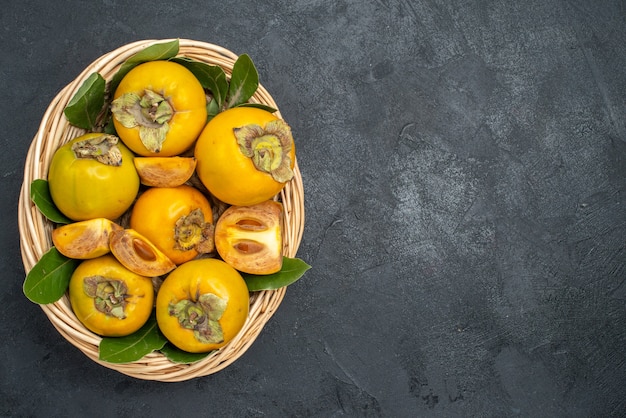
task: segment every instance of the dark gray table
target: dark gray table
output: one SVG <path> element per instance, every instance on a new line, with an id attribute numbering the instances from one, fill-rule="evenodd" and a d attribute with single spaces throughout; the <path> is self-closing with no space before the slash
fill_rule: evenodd
<path id="1" fill-rule="evenodd" d="M 0 13 L 0 89 L 2 193 L 2 290 L 0 294 L 0 416 L 192 416 L 430 416 L 620 416 L 626 409 L 626 95 L 626 7 L 624 1 L 430 1 L 418 0 L 222 2 L 189 0 L 140 2 L 71 0 L 6 2 Z M 24 274 L 19 251 L 16 212 L 25 154 L 49 101 L 89 63 L 106 52 L 137 39 L 193 38 L 221 45 L 237 53 L 249 53 L 259 69 L 261 81 L 273 95 L 295 134 L 306 193 L 306 230 L 298 256 L 314 266 L 304 279 L 292 286 L 278 311 L 247 353 L 224 372 L 175 385 L 137 380 L 98 366 L 58 335 L 38 307 L 22 296 Z"/>

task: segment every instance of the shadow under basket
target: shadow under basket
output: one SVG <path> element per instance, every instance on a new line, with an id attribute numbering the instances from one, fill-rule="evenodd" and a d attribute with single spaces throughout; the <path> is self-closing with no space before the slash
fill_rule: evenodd
<path id="1" fill-rule="evenodd" d="M 20 237 L 21 253 L 25 271 L 29 272 L 42 256 L 52 247 L 51 232 L 54 225 L 41 214 L 30 199 L 30 186 L 33 180 L 46 179 L 50 162 L 54 153 L 61 145 L 82 134 L 84 130 L 70 125 L 64 115 L 64 108 L 90 74 L 97 71 L 108 81 L 128 58 L 149 46 L 172 40 L 144 40 L 125 45 L 102 56 L 91 64 L 56 96 L 46 111 L 26 157 L 23 182 L 18 205 L 18 222 Z M 122 364 L 113 364 L 99 359 L 98 349 L 101 338 L 84 327 L 73 314 L 67 294 L 56 302 L 40 306 L 59 333 L 92 360 L 103 366 L 139 379 L 169 382 L 182 381 L 218 372 L 237 360 L 253 343 L 279 306 L 285 294 L 286 288 L 276 290 L 251 292 L 249 315 L 243 328 L 237 336 L 226 345 L 198 362 L 190 364 L 179 364 L 171 361 L 159 352 L 150 353 L 138 361 Z M 301 174 L 296 160 L 294 171 L 294 176 L 277 197 L 284 205 L 284 239 L 283 255 L 294 258 L 301 242 L 304 226 L 304 200 Z M 220 65 L 229 76 L 237 57 L 232 51 L 209 43 L 183 39 L 179 39 L 179 56 L 183 56 L 212 65 Z M 264 104 L 278 109 L 273 97 L 260 85 L 250 102 Z"/>

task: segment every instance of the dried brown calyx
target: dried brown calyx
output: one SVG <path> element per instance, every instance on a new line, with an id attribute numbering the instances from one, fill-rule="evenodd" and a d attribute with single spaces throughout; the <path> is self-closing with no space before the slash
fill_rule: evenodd
<path id="1" fill-rule="evenodd" d="M 227 299 L 221 298 L 214 294 L 210 293 L 200 295 L 195 302 L 187 299 L 181 300 L 176 303 L 169 304 L 169 314 L 177 318 L 181 327 L 194 331 L 194 337 L 200 342 L 210 344 L 218 344 L 224 341 L 223 331 L 219 321 L 227 307 Z"/>
<path id="2" fill-rule="evenodd" d="M 211 253 L 214 249 L 214 225 L 210 222 L 206 222 L 202 210 L 197 207 L 186 216 L 182 216 L 176 221 L 174 238 L 175 242 L 175 248 L 184 251 L 194 249 L 201 254 Z"/>
<path id="3" fill-rule="evenodd" d="M 132 92 L 124 94 L 111 102 L 111 111 L 113 115 L 120 124 L 127 128 L 139 127 L 139 135 L 142 143 L 150 152 L 159 152 L 169 130 L 169 123 L 176 112 L 170 102 L 162 95 L 149 89 L 145 89 L 142 95 Z"/>
<path id="4" fill-rule="evenodd" d="M 281 119 L 277 119 L 266 123 L 264 127 L 256 124 L 250 124 L 234 129 L 234 133 L 241 152 L 246 156 L 252 159 L 252 161 L 257 170 L 270 174 L 277 182 L 284 183 L 292 179 L 294 174 L 291 168 L 291 158 L 290 154 L 293 146 L 293 139 L 289 125 Z"/>
<path id="5" fill-rule="evenodd" d="M 114 166 L 120 166 L 122 163 L 122 153 L 117 145 L 119 140 L 115 135 L 103 134 L 102 135 L 83 140 L 77 141 L 72 144 L 71 148 L 74 154 L 77 159 L 93 159 L 103 164 Z"/>
<path id="6" fill-rule="evenodd" d="M 93 299 L 95 308 L 106 315 L 121 319 L 126 317 L 124 310 L 126 305 L 127 287 L 124 281 L 112 279 L 100 275 L 96 276 L 90 276 L 85 278 L 83 284 L 83 290 L 89 297 Z"/>

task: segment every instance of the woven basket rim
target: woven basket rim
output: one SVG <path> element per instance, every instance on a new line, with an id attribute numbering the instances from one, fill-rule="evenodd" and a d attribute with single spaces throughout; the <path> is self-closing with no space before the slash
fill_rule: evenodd
<path id="1" fill-rule="evenodd" d="M 97 71 L 108 81 L 126 59 L 150 45 L 172 41 L 175 38 L 139 40 L 119 47 L 101 56 L 84 69 L 75 79 L 59 91 L 46 110 L 26 155 L 23 180 L 18 203 L 18 223 L 22 261 L 27 274 L 45 252 L 52 246 L 50 234 L 53 226 L 38 210 L 30 199 L 30 183 L 36 179 L 46 179 L 49 162 L 57 147 L 86 131 L 69 125 L 63 113 L 64 108 L 88 76 Z M 172 362 L 159 352 L 154 352 L 135 362 L 123 364 L 109 363 L 98 359 L 98 348 L 101 338 L 84 327 L 73 314 L 67 294 L 55 303 L 40 306 L 56 330 L 68 341 L 96 363 L 124 374 L 138 379 L 168 382 L 182 381 L 215 373 L 225 368 L 243 355 L 256 339 L 265 325 L 277 310 L 284 297 L 285 287 L 276 290 L 251 293 L 250 311 L 246 322 L 240 333 L 226 345 L 202 360 L 191 364 L 178 364 Z M 294 170 L 294 177 L 276 197 L 283 202 L 284 210 L 284 240 L 283 255 L 290 257 L 295 257 L 302 238 L 304 226 L 304 194 L 301 173 L 296 159 Z M 176 38 L 179 42 L 179 56 L 184 56 L 222 67 L 228 75 L 238 56 L 228 49 L 211 43 L 188 39 Z M 250 102 L 261 103 L 279 109 L 274 100 L 267 90 L 260 84 Z M 279 110 L 275 113 L 282 118 Z"/>

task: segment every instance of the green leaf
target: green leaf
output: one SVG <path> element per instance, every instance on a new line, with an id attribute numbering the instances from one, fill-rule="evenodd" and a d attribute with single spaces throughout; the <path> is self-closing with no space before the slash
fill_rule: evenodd
<path id="1" fill-rule="evenodd" d="M 97 118 L 104 106 L 106 83 L 103 77 L 99 73 L 94 72 L 86 79 L 76 93 L 72 98 L 64 110 L 65 116 L 72 125 L 88 130 L 93 129 L 97 123 Z"/>
<path id="2" fill-rule="evenodd" d="M 202 87 L 210 91 L 219 108 L 221 108 L 225 100 L 229 86 L 224 70 L 220 66 L 207 64 L 185 57 L 182 57 L 171 60 L 184 66 L 191 71 L 201 84 Z"/>
<path id="3" fill-rule="evenodd" d="M 42 214 L 51 221 L 60 224 L 66 224 L 74 222 L 59 211 L 52 199 L 49 189 L 49 185 L 48 181 L 41 179 L 35 179 L 30 186 L 30 197 L 31 199 Z"/>
<path id="4" fill-rule="evenodd" d="M 283 264 L 281 270 L 276 273 L 268 275 L 255 275 L 244 273 L 242 275 L 250 291 L 269 290 L 274 290 L 292 284 L 302 277 L 306 271 L 312 267 L 299 258 L 293 258 L 283 257 Z"/>
<path id="5" fill-rule="evenodd" d="M 46 304 L 55 302 L 60 299 L 67 290 L 71 276 L 75 269 L 80 264 L 80 260 L 71 259 L 64 256 L 54 247 L 49 249 L 28 273 L 23 285 L 23 291 L 26 297 L 33 302 L 39 304 Z"/>
<path id="6" fill-rule="evenodd" d="M 159 350 L 170 360 L 175 363 L 183 364 L 187 364 L 194 363 L 201 360 L 205 358 L 212 353 L 212 351 L 207 353 L 190 353 L 179 349 L 170 343 L 169 343 Z"/>
<path id="7" fill-rule="evenodd" d="M 113 122 L 109 116 L 106 124 L 105 124 L 103 129 L 103 133 L 113 135 L 118 136 L 116 129 Z"/>
<path id="8" fill-rule="evenodd" d="M 218 103 L 214 100 L 212 100 L 207 103 L 207 121 L 210 120 L 217 115 L 220 111 L 220 109 Z"/>
<path id="9" fill-rule="evenodd" d="M 139 64 L 150 61 L 163 60 L 167 60 L 175 57 L 179 51 L 179 41 L 177 39 L 172 41 L 149 46 L 130 57 L 123 63 L 117 73 L 111 79 L 109 87 L 109 91 L 112 96 L 120 82 L 127 73 Z"/>
<path id="10" fill-rule="evenodd" d="M 175 40 L 158 44 L 154 44 L 145 48 L 127 59 L 125 63 L 128 64 L 136 64 L 151 61 L 171 59 L 177 55 L 179 51 L 179 39 L 173 39 Z"/>
<path id="11" fill-rule="evenodd" d="M 244 103 L 236 107 L 249 107 L 262 109 L 267 111 L 271 113 L 273 113 L 277 111 L 277 109 L 267 105 L 259 103 Z"/>
<path id="12" fill-rule="evenodd" d="M 231 108 L 242 104 L 248 101 L 253 95 L 258 88 L 259 82 L 258 73 L 250 57 L 246 54 L 242 54 L 236 61 L 233 68 L 228 90 L 226 108 Z"/>
<path id="13" fill-rule="evenodd" d="M 147 322 L 137 331 L 127 336 L 121 337 L 106 337 L 101 340 L 99 347 L 99 359 L 105 361 L 112 363 L 127 363 L 139 360 L 146 355 L 156 350 L 161 350 L 168 341 L 159 330 L 155 315 L 153 312 Z"/>

